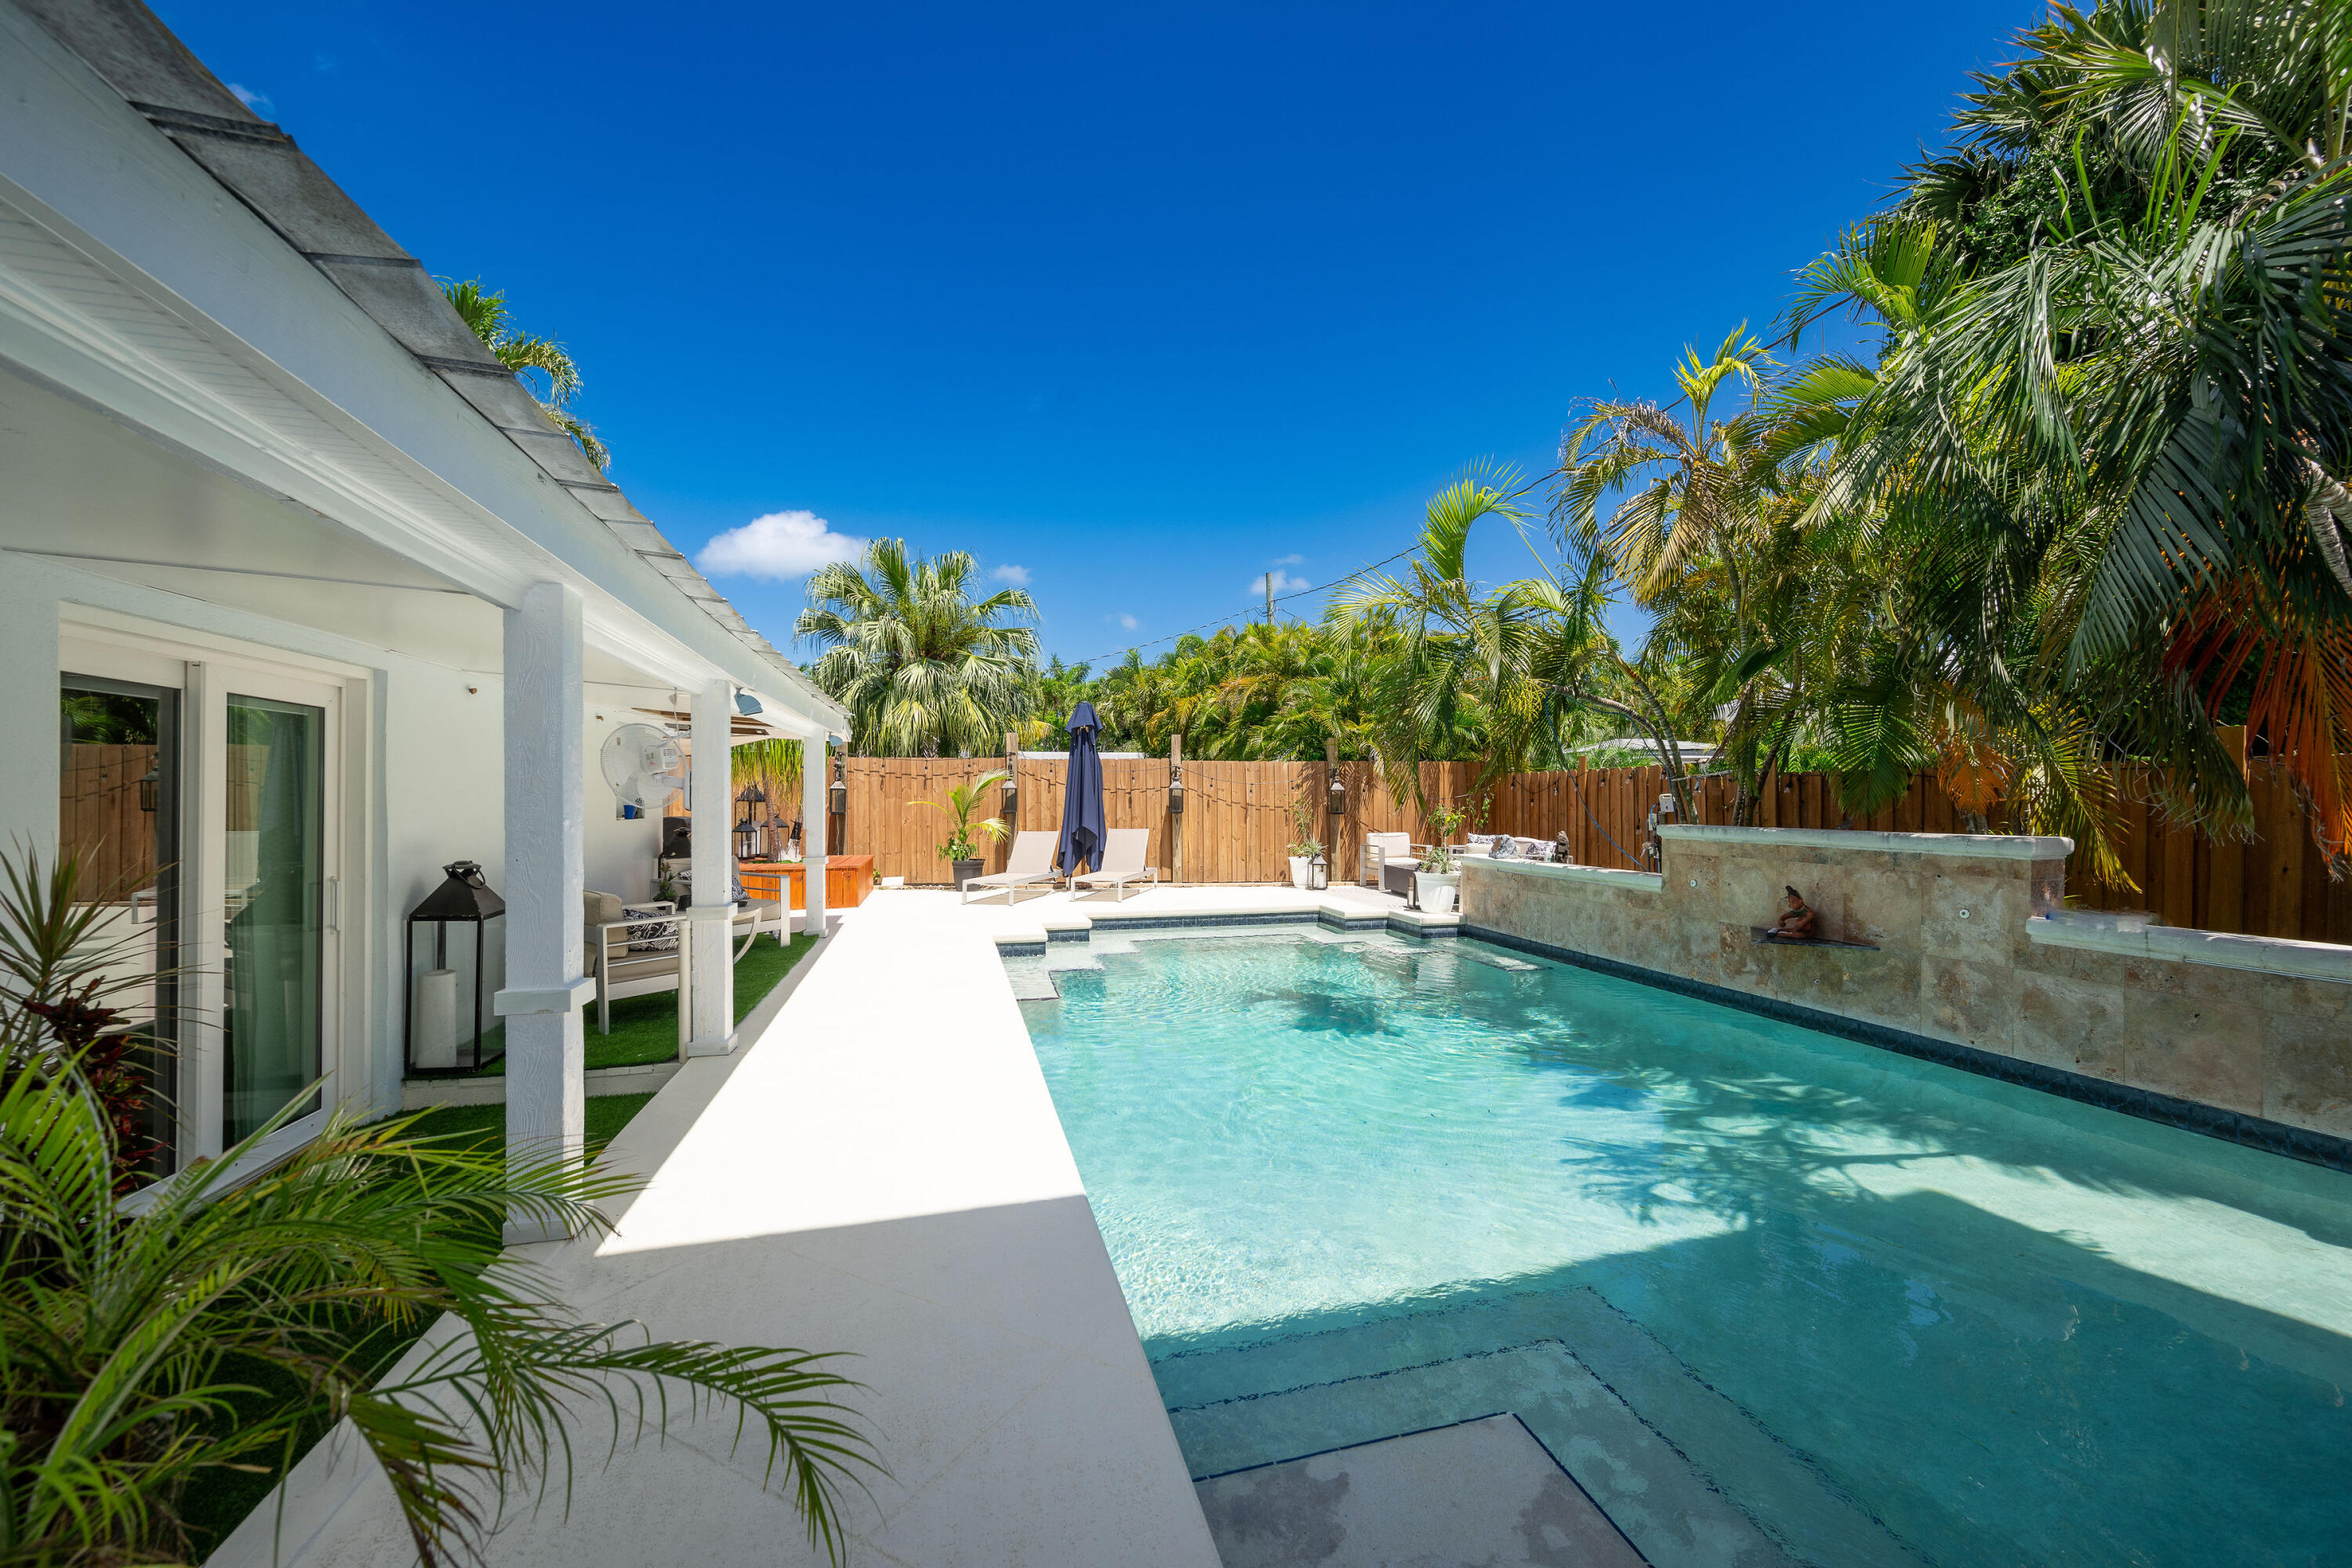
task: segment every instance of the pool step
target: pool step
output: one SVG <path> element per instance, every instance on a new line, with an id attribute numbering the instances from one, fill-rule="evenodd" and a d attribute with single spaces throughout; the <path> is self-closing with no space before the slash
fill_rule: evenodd
<path id="1" fill-rule="evenodd" d="M 1831 1568 L 1914 1566 L 1919 1560 L 1737 1405 L 1694 1376 L 1656 1341 L 1591 1290 L 1580 1288 L 1389 1318 L 1245 1346 L 1161 1354 L 1153 1366 L 1180 1444 L 1197 1479 L 1505 1411 L 1517 1415 L 1656 1568 L 1774 1568 L 1798 1562 Z"/>

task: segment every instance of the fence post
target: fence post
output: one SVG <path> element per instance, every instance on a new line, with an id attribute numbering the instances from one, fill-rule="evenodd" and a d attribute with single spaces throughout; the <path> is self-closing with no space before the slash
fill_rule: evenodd
<path id="1" fill-rule="evenodd" d="M 1173 838 L 1173 868 L 1172 883 L 1181 885 L 1183 879 L 1183 817 L 1181 808 L 1169 817 Z M 1171 736 L 1171 781 L 1174 789 L 1181 791 L 1181 779 L 1183 738 L 1181 731 Z"/>

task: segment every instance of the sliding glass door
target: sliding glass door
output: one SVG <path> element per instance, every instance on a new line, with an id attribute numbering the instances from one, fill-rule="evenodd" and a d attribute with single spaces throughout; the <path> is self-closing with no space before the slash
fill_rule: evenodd
<path id="1" fill-rule="evenodd" d="M 330 882 L 327 775 L 329 713 L 324 707 L 232 692 L 226 697 L 224 893 L 226 973 L 222 1037 L 225 1052 L 224 1142 L 236 1143 L 300 1095 L 316 1109 L 315 1090 L 325 1063 L 327 931 Z"/>

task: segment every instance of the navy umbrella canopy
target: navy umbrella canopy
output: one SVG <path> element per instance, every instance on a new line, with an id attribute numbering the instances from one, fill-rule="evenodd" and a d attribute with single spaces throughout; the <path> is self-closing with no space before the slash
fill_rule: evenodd
<path id="1" fill-rule="evenodd" d="M 1103 775 L 1096 740 L 1099 726 L 1091 704 L 1084 701 L 1077 704 L 1066 726 L 1070 734 L 1062 827 L 1056 859 L 1065 876 L 1100 869 L 1104 839 Z"/>

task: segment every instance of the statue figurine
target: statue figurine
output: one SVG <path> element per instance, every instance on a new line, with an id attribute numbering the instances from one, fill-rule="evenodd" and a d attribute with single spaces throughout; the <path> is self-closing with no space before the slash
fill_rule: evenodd
<path id="1" fill-rule="evenodd" d="M 1574 856 L 1570 836 L 1566 830 L 1556 834 L 1553 853 L 1554 862 L 1561 864 L 1575 864 Z"/>
<path id="2" fill-rule="evenodd" d="M 1801 941 L 1813 939 L 1817 933 L 1817 917 L 1795 888 L 1784 885 L 1784 909 L 1769 934 L 1779 939 Z"/>

